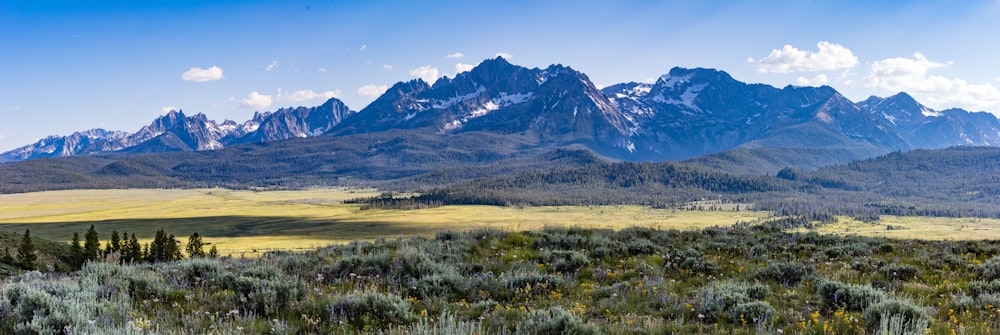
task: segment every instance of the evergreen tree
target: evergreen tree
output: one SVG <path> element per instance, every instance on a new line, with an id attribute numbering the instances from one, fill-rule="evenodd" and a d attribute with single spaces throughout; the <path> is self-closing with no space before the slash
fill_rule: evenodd
<path id="1" fill-rule="evenodd" d="M 208 253 L 208 257 L 211 258 L 218 258 L 219 256 L 219 254 L 216 246 L 214 245 L 213 245 Z"/>
<path id="2" fill-rule="evenodd" d="M 128 248 L 128 255 L 127 260 L 132 262 L 141 261 L 143 257 L 142 247 L 138 241 L 134 233 L 132 233 L 127 244 Z"/>
<path id="3" fill-rule="evenodd" d="M 84 256 L 84 260 L 96 260 L 99 255 L 100 246 L 99 237 L 94 225 L 91 225 L 90 229 L 85 233 Z"/>
<path id="4" fill-rule="evenodd" d="M 73 238 L 71 244 L 71 257 L 70 261 L 73 268 L 79 269 L 82 265 L 85 259 L 84 250 L 81 244 L 80 238 L 78 233 L 74 231 Z"/>
<path id="5" fill-rule="evenodd" d="M 196 257 L 205 257 L 206 255 L 203 249 L 203 242 L 201 236 L 195 231 L 189 238 L 188 242 L 186 246 L 186 251 L 189 257 L 193 258 Z"/>
<path id="6" fill-rule="evenodd" d="M 22 242 L 18 249 L 17 260 L 18 264 L 24 269 L 29 270 L 34 270 L 36 266 L 37 255 L 35 255 L 35 248 L 30 236 L 30 230 L 26 229 Z"/>
<path id="7" fill-rule="evenodd" d="M 167 242 L 167 261 L 170 261 L 183 259 L 182 251 L 179 245 L 179 242 L 173 234 L 169 234 Z"/>
<path id="8" fill-rule="evenodd" d="M 161 228 L 155 234 L 153 241 L 149 244 L 146 259 L 151 262 L 155 262 L 166 261 L 167 249 L 167 237 L 165 233 Z"/>
<path id="9" fill-rule="evenodd" d="M 106 254 L 116 253 L 120 253 L 122 250 L 121 244 L 121 240 L 117 231 L 113 230 L 111 234 L 111 238 L 109 242 L 106 247 Z"/>

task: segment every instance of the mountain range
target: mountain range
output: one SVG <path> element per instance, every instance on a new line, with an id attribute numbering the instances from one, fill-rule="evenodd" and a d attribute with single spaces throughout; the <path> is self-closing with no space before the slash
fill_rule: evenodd
<path id="1" fill-rule="evenodd" d="M 65 136 L 51 136 L 30 145 L 0 154 L 0 162 L 112 152 L 125 154 L 214 150 L 241 144 L 262 143 L 329 134 L 334 137 L 397 131 L 410 131 L 443 137 L 483 132 L 514 139 L 524 148 L 581 146 L 612 159 L 638 161 L 683 159 L 736 150 L 779 149 L 794 152 L 793 156 L 836 157 L 835 163 L 871 157 L 892 151 L 965 145 L 1000 146 L 1000 123 L 993 114 L 953 109 L 938 111 L 923 106 L 906 93 L 852 102 L 831 87 L 782 87 L 743 83 L 720 70 L 674 68 L 651 83 L 622 83 L 598 89 L 585 74 L 563 65 L 551 65 L 544 69 L 519 67 L 499 57 L 484 61 L 471 70 L 430 84 L 419 79 L 395 84 L 370 104 L 356 113 L 335 97 L 316 107 L 283 108 L 273 112 L 255 113 L 253 118 L 240 124 L 230 120 L 218 123 L 201 114 L 189 115 L 173 110 L 134 133 L 96 129 Z"/>

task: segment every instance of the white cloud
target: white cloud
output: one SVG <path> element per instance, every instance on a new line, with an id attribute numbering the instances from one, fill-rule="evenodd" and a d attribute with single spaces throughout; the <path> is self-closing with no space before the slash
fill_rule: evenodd
<path id="1" fill-rule="evenodd" d="M 410 75 L 422 79 L 429 84 L 433 84 L 440 76 L 438 69 L 433 67 L 430 65 L 426 65 L 410 70 L 409 73 Z"/>
<path id="2" fill-rule="evenodd" d="M 259 93 L 255 91 L 250 93 L 247 97 L 241 101 L 241 106 L 257 109 L 262 109 L 270 106 L 273 102 L 272 96 Z"/>
<path id="3" fill-rule="evenodd" d="M 161 108 L 161 112 L 162 114 L 166 114 L 170 112 L 171 111 L 178 110 L 178 108 L 173 106 L 165 106 Z"/>
<path id="4" fill-rule="evenodd" d="M 316 92 L 312 90 L 300 90 L 296 91 L 291 94 L 286 96 L 282 94 L 280 89 L 279 89 L 278 101 L 291 101 L 298 102 L 310 100 L 319 99 L 327 100 L 331 98 L 339 97 L 341 93 L 340 90 L 327 91 L 321 92 Z"/>
<path id="5" fill-rule="evenodd" d="M 187 71 L 182 74 L 182 79 L 186 81 L 204 82 L 218 80 L 223 78 L 223 70 L 217 66 L 213 66 L 207 69 L 203 69 L 198 67 L 192 67 Z"/>
<path id="6" fill-rule="evenodd" d="M 501 57 L 505 59 L 512 59 L 514 56 L 512 54 L 504 52 L 499 52 L 495 55 L 498 57 Z"/>
<path id="7" fill-rule="evenodd" d="M 393 70 L 393 66 L 388 64 L 383 64 L 382 68 L 385 70 L 389 71 Z"/>
<path id="8" fill-rule="evenodd" d="M 951 62 L 937 62 L 929 60 L 922 54 L 918 52 L 911 58 L 889 58 L 874 62 L 871 66 L 871 72 L 863 79 L 865 86 L 882 88 L 894 92 L 904 91 L 922 97 L 927 104 L 936 108 L 944 108 L 960 106 L 975 109 L 992 108 L 1000 107 L 1000 90 L 990 82 L 978 84 L 969 82 L 963 79 L 932 75 L 928 72 L 934 69 L 950 66 Z"/>
<path id="9" fill-rule="evenodd" d="M 357 94 L 364 97 L 372 98 L 376 98 L 383 94 L 389 87 L 385 85 L 377 85 L 369 84 L 361 87 L 357 90 Z"/>
<path id="10" fill-rule="evenodd" d="M 0 134 L 0 140 L 4 140 L 8 139 L 13 138 L 13 136 L 2 134 Z"/>
<path id="11" fill-rule="evenodd" d="M 798 85 L 803 86 L 820 86 L 829 84 L 829 80 L 826 74 L 820 74 L 812 78 L 801 77 L 797 78 Z"/>
<path id="12" fill-rule="evenodd" d="M 828 71 L 852 68 L 859 63 L 857 58 L 852 51 L 841 45 L 822 41 L 817 44 L 817 51 L 800 50 L 790 45 L 786 45 L 781 49 L 773 49 L 768 56 L 755 62 L 759 73 L 787 73 L 807 71 Z M 753 57 L 747 60 L 753 62 Z"/>
<path id="13" fill-rule="evenodd" d="M 367 49 L 367 45 L 365 44 L 364 44 L 360 47 L 359 51 L 365 51 Z"/>
<path id="14" fill-rule="evenodd" d="M 274 60 L 276 61 L 273 61 L 263 69 L 266 71 L 270 71 L 274 69 L 278 66 L 278 61 Z"/>
<path id="15" fill-rule="evenodd" d="M 316 70 L 319 72 L 324 73 L 328 70 L 324 67 L 321 67 Z"/>
<path id="16" fill-rule="evenodd" d="M 446 56 L 446 58 L 455 59 L 460 59 L 464 58 L 465 55 L 463 53 L 459 52 L 455 52 Z"/>
<path id="17" fill-rule="evenodd" d="M 471 64 L 457 63 L 455 66 L 456 74 L 472 70 L 472 69 L 476 66 Z"/>

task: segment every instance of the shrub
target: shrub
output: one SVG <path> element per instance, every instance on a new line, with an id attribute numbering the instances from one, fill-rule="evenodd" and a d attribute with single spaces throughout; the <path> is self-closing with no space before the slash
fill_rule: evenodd
<path id="1" fill-rule="evenodd" d="M 790 262 L 781 261 L 775 262 L 757 270 L 753 277 L 757 279 L 766 280 L 773 280 L 788 285 L 796 285 L 801 281 L 803 277 L 809 274 L 810 270 L 804 266 L 794 261 Z"/>
<path id="2" fill-rule="evenodd" d="M 688 249 L 677 251 L 670 257 L 670 262 L 666 265 L 672 265 L 680 269 L 683 269 L 698 273 L 711 273 L 717 270 L 716 264 L 710 261 L 702 259 L 703 255 L 702 253 L 692 248 L 688 248 Z"/>
<path id="3" fill-rule="evenodd" d="M 915 276 L 917 272 L 916 268 L 910 265 L 902 264 L 891 264 L 886 266 L 881 269 L 882 274 L 887 278 L 891 280 L 901 280 L 903 281 L 911 279 Z"/>
<path id="4" fill-rule="evenodd" d="M 542 253 L 541 260 L 555 271 L 560 272 L 572 272 L 582 267 L 590 264 L 590 259 L 583 253 L 575 251 L 563 251 L 557 250 L 555 251 L 546 251 Z"/>
<path id="5" fill-rule="evenodd" d="M 818 286 L 817 292 L 821 297 L 826 305 L 834 309 L 842 307 L 850 311 L 863 311 L 872 304 L 887 299 L 884 293 L 868 285 L 852 285 L 834 281 L 825 281 Z"/>
<path id="6" fill-rule="evenodd" d="M 334 321 L 341 321 L 349 324 L 359 330 L 368 328 L 377 329 L 387 329 L 392 325 L 404 325 L 414 322 L 417 318 L 413 313 L 409 302 L 397 295 L 368 291 L 340 297 L 331 302 L 330 309 L 330 318 Z"/>
<path id="7" fill-rule="evenodd" d="M 970 295 L 974 296 L 978 296 L 983 294 L 994 293 L 1000 293 L 1000 280 L 982 281 L 975 280 L 968 283 L 968 290 Z"/>
<path id="8" fill-rule="evenodd" d="M 551 290 L 565 286 L 565 281 L 562 277 L 549 274 L 531 273 L 520 273 L 501 279 L 502 285 L 507 289 L 512 291 L 518 289 L 531 289 L 532 294 L 546 294 Z"/>
<path id="9" fill-rule="evenodd" d="M 991 258 L 987 260 L 981 264 L 975 266 L 975 270 L 980 277 L 980 279 L 987 280 L 993 280 L 1000 279 L 1000 255 Z"/>
<path id="10" fill-rule="evenodd" d="M 469 290 L 469 286 L 465 278 L 455 273 L 450 273 L 446 274 L 437 274 L 421 278 L 412 285 L 415 291 L 415 296 L 419 296 L 425 299 L 433 297 L 454 298 L 463 297 L 467 295 Z"/>
<path id="11" fill-rule="evenodd" d="M 926 312 L 920 307 L 908 302 L 894 299 L 880 302 L 872 305 L 865 309 L 863 316 L 863 323 L 868 330 L 882 334 L 923 334 L 929 322 L 929 318 Z"/>
<path id="12" fill-rule="evenodd" d="M 663 248 L 644 238 L 632 240 L 627 243 L 626 248 L 627 253 L 632 256 L 641 255 L 650 255 L 662 252 Z"/>
<path id="13" fill-rule="evenodd" d="M 758 323 L 770 318 L 772 318 L 777 314 L 776 309 L 767 302 L 757 300 L 732 306 L 727 312 L 730 318 L 734 320 L 740 320 L 741 318 L 747 322 Z"/>
<path id="14" fill-rule="evenodd" d="M 765 306 L 760 304 L 746 305 L 764 299 L 772 294 L 767 286 L 760 284 L 751 284 L 739 282 L 727 282 L 706 288 L 702 293 L 702 302 L 699 308 L 699 313 L 704 315 L 711 320 L 715 320 L 724 315 L 728 316 L 737 321 L 740 315 L 746 315 L 751 312 L 759 319 L 765 314 L 775 309 L 768 304 Z M 736 310 L 736 306 L 744 305 L 740 310 Z"/>
<path id="15" fill-rule="evenodd" d="M 584 323 L 581 319 L 577 317 L 560 307 L 556 306 L 533 312 L 524 320 L 517 325 L 516 334 L 549 335 L 577 334 L 582 335 L 601 334 L 601 332 L 596 326 Z"/>

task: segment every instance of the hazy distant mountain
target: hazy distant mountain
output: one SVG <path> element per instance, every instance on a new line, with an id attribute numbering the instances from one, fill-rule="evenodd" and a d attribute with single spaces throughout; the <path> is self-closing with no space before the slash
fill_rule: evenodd
<path id="1" fill-rule="evenodd" d="M 975 113 L 960 109 L 949 109 L 942 111 L 936 111 L 920 104 L 908 94 L 900 93 L 890 97 L 882 98 L 873 96 L 857 104 L 863 109 L 882 120 L 891 127 L 914 148 L 941 148 L 960 145 L 983 146 L 1000 146 L 1000 123 L 994 115 L 984 112 Z"/>
<path id="2" fill-rule="evenodd" d="M 60 157 L 74 155 L 118 150 L 124 147 L 124 140 L 130 133 L 119 131 L 110 131 L 98 128 L 80 132 L 76 132 L 68 136 L 49 136 L 35 143 L 0 154 L 0 162 L 18 161 L 43 157 Z"/>
<path id="3" fill-rule="evenodd" d="M 190 116 L 179 110 L 173 110 L 155 119 L 148 125 L 133 133 L 95 129 L 84 132 L 77 132 L 69 136 L 51 136 L 30 145 L 0 154 L 0 162 L 18 161 L 41 157 L 58 157 L 116 151 L 128 153 L 149 153 L 183 151 L 216 150 L 232 144 L 255 142 L 270 142 L 289 138 L 314 136 L 324 133 L 354 112 L 345 106 L 340 100 L 334 98 L 317 107 L 282 108 L 274 112 L 255 113 L 253 118 L 241 124 L 227 120 L 220 124 L 200 113 Z"/>

